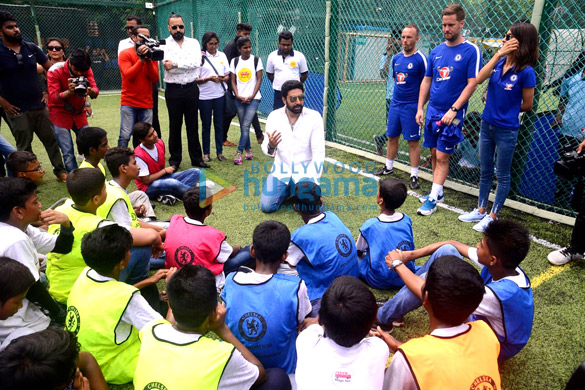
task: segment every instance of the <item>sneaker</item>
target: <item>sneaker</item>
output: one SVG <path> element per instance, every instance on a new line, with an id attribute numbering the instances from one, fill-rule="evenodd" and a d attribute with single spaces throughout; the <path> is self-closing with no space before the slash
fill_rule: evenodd
<path id="1" fill-rule="evenodd" d="M 384 135 L 374 135 L 373 138 L 377 153 L 381 156 L 386 156 L 386 150 L 385 146 L 387 141 L 387 137 Z"/>
<path id="2" fill-rule="evenodd" d="M 203 163 L 204 162 L 206 163 L 211 161 L 210 157 L 208 156 L 210 155 L 204 155 L 203 159 Z"/>
<path id="3" fill-rule="evenodd" d="M 483 232 L 490 223 L 494 221 L 494 220 L 490 215 L 486 213 L 486 214 L 478 223 L 473 226 L 473 230 L 480 232 Z"/>
<path id="4" fill-rule="evenodd" d="M 420 186 L 419 182 L 419 178 L 416 176 L 411 176 L 410 178 L 410 182 L 409 184 L 410 188 L 414 190 L 419 188 Z"/>
<path id="5" fill-rule="evenodd" d="M 250 150 L 246 152 L 245 157 L 246 160 L 251 160 L 253 159 L 253 155 L 252 150 Z"/>
<path id="6" fill-rule="evenodd" d="M 374 173 L 375 176 L 380 176 L 389 175 L 393 174 L 393 169 L 387 169 L 385 165 L 384 167 L 383 167 L 376 171 Z"/>
<path id="7" fill-rule="evenodd" d="M 163 195 L 156 198 L 157 201 L 165 205 L 172 206 L 180 200 L 172 195 Z"/>
<path id="8" fill-rule="evenodd" d="M 436 205 L 438 201 L 430 198 L 428 198 L 417 211 L 417 214 L 424 216 L 426 216 L 430 215 L 436 211 L 437 210 L 437 206 Z"/>
<path id="9" fill-rule="evenodd" d="M 234 165 L 241 165 L 242 163 L 242 154 L 240 153 L 236 153 L 236 154 L 233 161 L 234 163 Z"/>
<path id="10" fill-rule="evenodd" d="M 429 199 L 430 193 L 427 193 L 429 194 L 423 196 L 419 198 L 420 203 L 424 203 Z M 444 194 L 442 195 L 440 195 L 436 201 L 436 203 L 440 203 L 443 202 L 444 198 Z"/>
<path id="11" fill-rule="evenodd" d="M 478 222 L 482 220 L 487 214 L 487 212 L 483 214 L 479 212 L 478 208 L 474 208 L 473 211 L 458 216 L 458 219 L 463 222 Z"/>
<path id="12" fill-rule="evenodd" d="M 581 260 L 584 258 L 584 254 L 578 253 L 570 247 L 566 247 L 549 253 L 547 257 L 548 261 L 552 264 L 558 266 L 566 264 L 571 261 L 577 260 Z"/>

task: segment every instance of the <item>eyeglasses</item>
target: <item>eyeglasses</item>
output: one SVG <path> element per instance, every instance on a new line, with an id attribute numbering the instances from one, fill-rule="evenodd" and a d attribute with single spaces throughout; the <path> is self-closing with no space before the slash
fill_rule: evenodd
<path id="1" fill-rule="evenodd" d="M 48 51 L 61 51 L 63 48 L 60 46 L 49 46 L 47 47 Z"/>
<path id="2" fill-rule="evenodd" d="M 125 26 L 126 30 L 132 30 L 134 26 L 126 26 L 126 28 Z"/>
<path id="3" fill-rule="evenodd" d="M 171 26 L 171 28 L 172 30 L 181 29 L 181 30 L 184 29 L 185 26 L 183 25 L 173 25 L 175 26 Z"/>
<path id="4" fill-rule="evenodd" d="M 297 96 L 290 96 L 288 97 L 289 101 L 293 103 L 297 101 L 297 100 L 302 101 L 306 100 L 305 99 L 305 95 L 299 95 Z"/>
<path id="5" fill-rule="evenodd" d="M 38 167 L 35 168 L 30 170 L 24 170 L 20 172 L 38 172 L 40 173 L 44 171 L 44 168 L 43 168 L 41 163 L 39 163 Z"/>

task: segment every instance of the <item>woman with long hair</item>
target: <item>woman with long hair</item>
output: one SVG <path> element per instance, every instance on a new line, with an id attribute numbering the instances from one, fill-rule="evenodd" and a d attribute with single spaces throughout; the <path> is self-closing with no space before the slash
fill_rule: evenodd
<path id="1" fill-rule="evenodd" d="M 490 222 L 496 219 L 510 191 L 510 173 L 519 127 L 519 113 L 532 110 L 536 78 L 534 67 L 539 57 L 538 42 L 538 32 L 531 23 L 518 22 L 513 24 L 507 32 L 502 47 L 480 71 L 476 80 L 479 85 L 489 78 L 486 103 L 482 118 L 479 145 L 481 175 L 480 179 L 478 207 L 469 213 L 459 216 L 459 220 L 466 222 L 476 222 L 472 229 L 482 232 Z M 496 195 L 491 211 L 487 213 L 488 198 L 492 184 L 495 160 L 497 183 Z"/>

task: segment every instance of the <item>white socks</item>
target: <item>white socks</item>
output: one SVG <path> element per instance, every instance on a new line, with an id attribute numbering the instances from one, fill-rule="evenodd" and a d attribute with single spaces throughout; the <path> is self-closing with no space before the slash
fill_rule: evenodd
<path id="1" fill-rule="evenodd" d="M 417 167 L 412 167 L 411 165 L 410 172 L 410 176 L 418 177 L 418 174 L 419 169 L 418 165 Z"/>
<path id="2" fill-rule="evenodd" d="M 392 170 L 393 168 L 394 160 L 390 159 L 386 159 L 386 169 L 388 170 Z"/>
<path id="3" fill-rule="evenodd" d="M 440 184 L 433 183 L 429 197 L 431 199 L 438 200 L 439 197 L 443 195 L 443 185 L 438 185 Z"/>

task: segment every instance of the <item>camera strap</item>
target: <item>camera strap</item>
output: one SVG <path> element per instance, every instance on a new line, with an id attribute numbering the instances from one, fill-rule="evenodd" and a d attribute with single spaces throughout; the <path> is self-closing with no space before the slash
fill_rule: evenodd
<path id="1" fill-rule="evenodd" d="M 212 68 L 216 74 L 217 76 L 221 77 L 216 69 L 210 60 L 204 54 L 203 59 L 203 60 L 207 60 L 208 63 Z M 224 83 L 222 80 L 221 84 L 222 88 L 224 91 L 225 92 L 227 91 L 226 86 L 225 88 Z"/>

